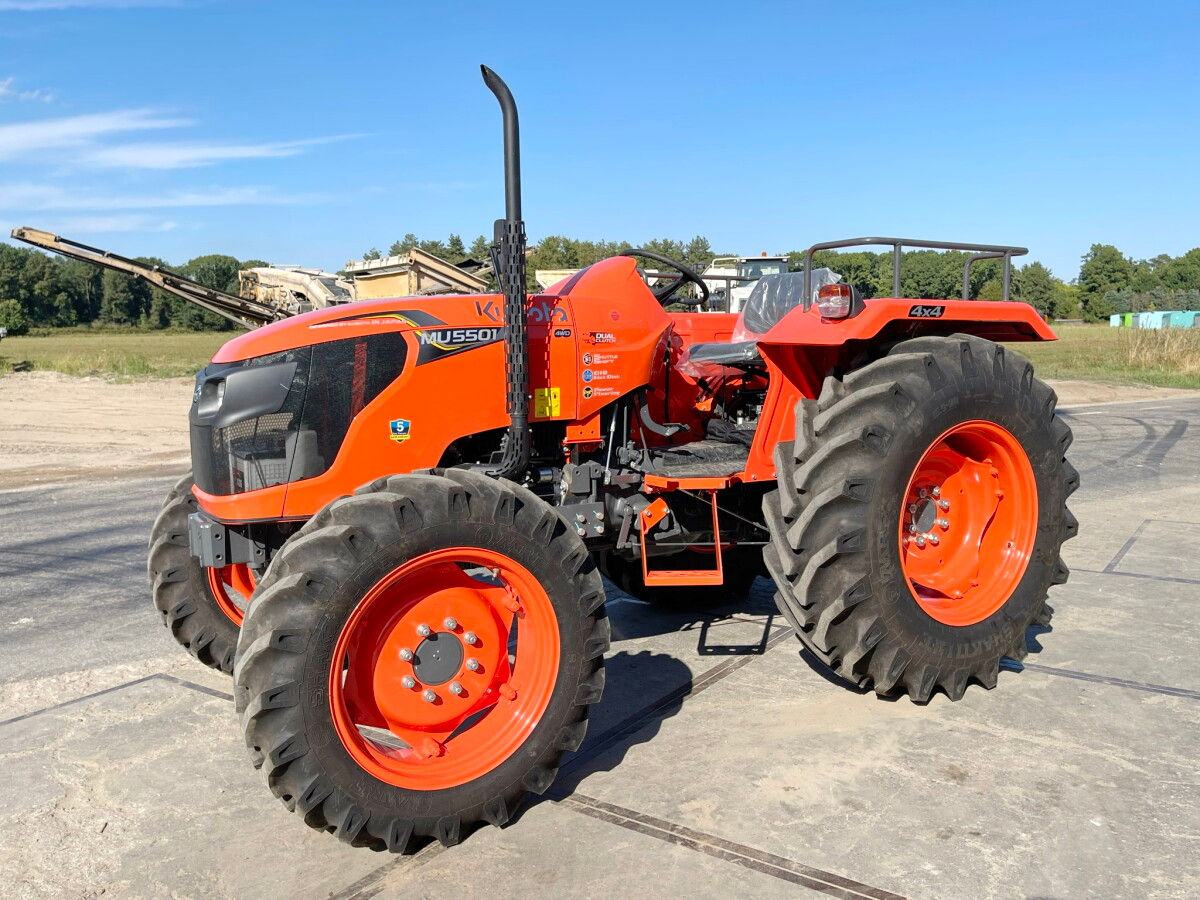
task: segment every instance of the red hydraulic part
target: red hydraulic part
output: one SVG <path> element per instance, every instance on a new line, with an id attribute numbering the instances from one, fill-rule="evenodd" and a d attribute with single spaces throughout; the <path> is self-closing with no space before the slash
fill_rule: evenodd
<path id="1" fill-rule="evenodd" d="M 391 571 L 368 591 L 344 625 L 336 645 L 329 673 L 330 705 L 335 728 L 343 746 L 360 767 L 385 782 L 412 790 L 436 790 L 460 785 L 481 777 L 511 757 L 534 729 L 546 709 L 556 684 L 560 652 L 557 618 L 546 590 L 524 566 L 498 552 L 461 546 L 424 554 Z"/>
<path id="2" fill-rule="evenodd" d="M 1033 549 L 1038 519 L 1037 489 L 1032 467 L 1018 440 L 1004 428 L 990 421 L 976 420 L 959 423 L 936 439 L 923 454 L 908 483 L 900 516 L 899 550 L 903 570 L 914 599 L 929 616 L 947 625 L 967 627 L 994 614 L 1012 594 L 1024 574 Z"/>

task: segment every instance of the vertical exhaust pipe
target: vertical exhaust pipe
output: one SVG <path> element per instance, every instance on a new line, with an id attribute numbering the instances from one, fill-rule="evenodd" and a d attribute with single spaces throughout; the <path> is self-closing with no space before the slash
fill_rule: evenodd
<path id="1" fill-rule="evenodd" d="M 526 236 L 521 211 L 519 124 L 516 106 L 508 85 L 492 70 L 484 65 L 481 69 L 484 82 L 496 97 L 502 111 L 505 184 L 505 217 L 494 222 L 494 242 L 491 248 L 492 262 L 504 300 L 506 380 L 506 404 L 510 423 L 500 462 L 489 474 L 520 482 L 529 468 L 530 442 L 528 424 L 529 380 L 529 356 L 525 307 L 526 295 L 525 260 Z"/>

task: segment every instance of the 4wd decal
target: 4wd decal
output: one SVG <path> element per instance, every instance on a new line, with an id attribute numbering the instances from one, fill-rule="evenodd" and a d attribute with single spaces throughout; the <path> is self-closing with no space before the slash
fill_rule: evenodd
<path id="1" fill-rule="evenodd" d="M 908 313 L 908 317 L 923 318 L 940 318 L 944 313 L 946 307 L 939 305 L 924 305 L 918 304 L 911 307 Z"/>

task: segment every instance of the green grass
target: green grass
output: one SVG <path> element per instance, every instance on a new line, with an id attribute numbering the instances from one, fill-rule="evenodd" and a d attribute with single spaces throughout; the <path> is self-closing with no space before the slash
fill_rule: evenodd
<path id="1" fill-rule="evenodd" d="M 1122 384 L 1137 384 L 1181 388 L 1200 388 L 1200 329 L 1141 330 L 1100 325 L 1063 324 L 1054 327 L 1060 340 L 1049 343 L 1012 343 L 1013 349 L 1030 359 L 1039 378 L 1073 379 Z"/>
<path id="2" fill-rule="evenodd" d="M 103 376 L 128 379 L 190 376 L 205 365 L 220 346 L 240 332 L 144 332 L 70 329 L 43 334 L 4 338 L 0 343 L 0 374 L 15 371 L 46 370 L 77 376 Z"/>
<path id="3" fill-rule="evenodd" d="M 0 340 L 0 371 L 49 370 L 77 376 L 96 375 L 126 379 L 189 376 L 206 364 L 218 348 L 240 332 L 144 332 L 90 329 L 70 329 Z M 1160 331 L 1114 328 L 1104 325 L 1061 325 L 1056 328 L 1061 340 L 1051 343 L 1024 343 L 1011 345 L 1033 362 L 1040 377 L 1200 389 L 1200 329 L 1165 329 Z"/>

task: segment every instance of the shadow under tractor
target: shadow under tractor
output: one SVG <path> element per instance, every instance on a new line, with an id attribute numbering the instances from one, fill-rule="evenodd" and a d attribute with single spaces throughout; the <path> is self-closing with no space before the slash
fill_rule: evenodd
<path id="1" fill-rule="evenodd" d="M 189 418 L 193 472 L 172 490 L 153 528 L 148 565 L 155 606 L 176 639 L 201 661 L 232 674 L 246 742 L 271 791 L 310 826 L 360 846 L 404 852 L 432 837 L 453 845 L 480 823 L 505 824 L 528 792 L 546 792 L 564 754 L 579 748 L 604 685 L 603 659 L 610 638 L 601 573 L 634 595 L 686 605 L 738 594 L 760 573 L 774 580 L 778 607 L 803 645 L 837 675 L 859 687 L 924 703 L 937 690 L 957 701 L 971 682 L 992 689 L 1003 657 L 1024 657 L 1026 628 L 1048 620 L 1047 590 L 1068 578 L 1059 547 L 1078 527 L 1065 505 L 1079 478 L 1065 458 L 1072 432 L 1055 413 L 1056 395 L 1007 344 L 1056 338 L 1030 305 L 1007 301 L 1011 258 L 1024 249 L 869 237 L 811 247 L 803 271 L 765 277 L 738 314 L 666 311 L 666 305 L 705 303 L 704 278 L 677 261 L 640 249 L 597 262 L 537 295 L 526 294 L 517 109 L 503 80 L 484 66 L 482 74 L 503 112 L 506 216 L 496 222 L 493 261 L 501 294 L 371 300 L 322 309 L 261 327 L 227 342 L 198 376 Z M 819 249 L 873 243 L 893 247 L 897 295 L 901 246 L 940 247 L 1004 261 L 1005 302 L 866 298 L 812 261 Z M 648 284 L 644 260 L 660 271 Z"/>

